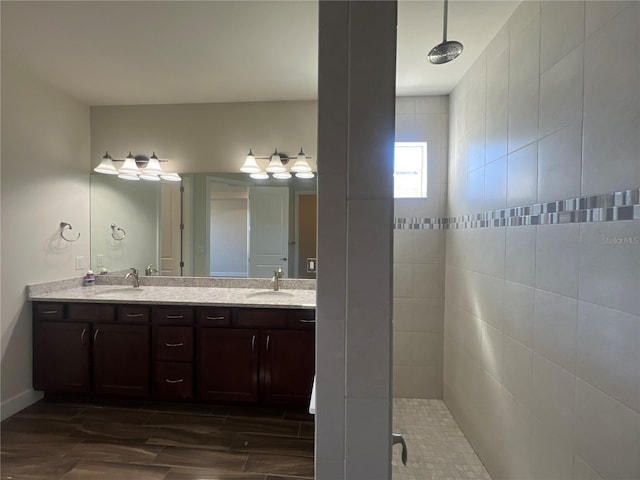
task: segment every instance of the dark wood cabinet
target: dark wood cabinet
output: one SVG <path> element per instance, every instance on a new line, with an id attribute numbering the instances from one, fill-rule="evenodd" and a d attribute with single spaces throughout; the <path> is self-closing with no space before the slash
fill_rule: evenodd
<path id="1" fill-rule="evenodd" d="M 222 402 L 259 403 L 283 405 L 306 405 L 309 401 L 315 368 L 314 310 L 266 308 L 233 308 L 213 306 L 160 306 L 72 303 L 36 303 L 34 307 L 34 388 L 48 392 L 90 393 L 100 395 Z"/>
<path id="2" fill-rule="evenodd" d="M 312 385 L 315 369 L 314 332 L 310 330 L 267 330 L 262 344 L 261 361 L 261 384 L 263 400 L 271 404 L 308 404 L 311 393 Z"/>
<path id="3" fill-rule="evenodd" d="M 54 392 L 90 392 L 90 346 L 91 324 L 86 322 L 45 321 L 38 321 L 34 329 L 33 379 L 34 389 Z"/>
<path id="4" fill-rule="evenodd" d="M 198 381 L 199 389 L 199 397 L 206 400 L 223 401 L 254 402 L 258 401 L 258 352 L 259 330 L 255 329 L 211 328 L 205 327 L 199 329 Z"/>

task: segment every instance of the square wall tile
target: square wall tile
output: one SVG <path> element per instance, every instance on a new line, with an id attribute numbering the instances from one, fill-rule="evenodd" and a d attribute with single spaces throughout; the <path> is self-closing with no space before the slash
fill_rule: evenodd
<path id="1" fill-rule="evenodd" d="M 411 398 L 412 392 L 411 367 L 405 366 L 393 366 L 393 398 Z"/>
<path id="2" fill-rule="evenodd" d="M 412 298 L 413 281 L 413 266 L 410 264 L 394 264 L 393 269 L 393 294 L 394 298 L 399 297 Z"/>
<path id="3" fill-rule="evenodd" d="M 444 298 L 444 264 L 413 264 L 413 298 Z"/>
<path id="4" fill-rule="evenodd" d="M 621 11 L 634 2 L 632 1 L 617 1 L 608 1 L 586 2 L 586 34 L 589 35 L 617 16 Z"/>
<path id="5" fill-rule="evenodd" d="M 412 301 L 411 328 L 412 332 L 442 333 L 444 329 L 444 299 L 428 299 L 414 298 Z"/>
<path id="6" fill-rule="evenodd" d="M 547 360 L 539 355 L 535 354 L 534 359 L 533 388 L 533 400 L 532 411 L 536 418 L 541 422 L 543 427 L 564 443 L 571 445 L 573 441 L 575 382 L 575 376 L 554 363 Z"/>
<path id="7" fill-rule="evenodd" d="M 411 263 L 412 259 L 412 240 L 413 232 L 409 230 L 395 229 L 393 232 L 393 263 Z"/>
<path id="8" fill-rule="evenodd" d="M 412 298 L 394 297 L 393 302 L 393 332 L 402 331 L 409 332 L 412 328 Z"/>
<path id="9" fill-rule="evenodd" d="M 502 477 L 506 479 L 531 478 L 532 434 L 532 427 L 533 417 L 530 410 L 520 402 L 506 390 L 503 390 L 503 404 L 502 429 L 504 436 L 504 454 L 502 458 L 504 473 Z"/>
<path id="10" fill-rule="evenodd" d="M 487 323 L 482 322 L 482 368 L 502 384 L 503 376 L 503 335 L 501 331 L 493 327 Z"/>
<path id="11" fill-rule="evenodd" d="M 580 224 L 580 246 L 579 291 L 580 299 L 589 302 L 624 311 L 636 315 L 640 315 L 640 247 L 640 223 L 636 221 L 622 221 L 585 224 Z"/>
<path id="12" fill-rule="evenodd" d="M 506 229 L 506 250 L 505 273 L 505 279 L 511 281 L 531 286 L 535 285 L 536 244 L 536 226 L 522 226 L 520 227 L 511 227 Z"/>
<path id="13" fill-rule="evenodd" d="M 517 283 L 505 281 L 504 308 L 504 333 L 514 339 L 533 349 L 534 331 L 533 329 L 534 321 L 535 288 Z"/>
<path id="14" fill-rule="evenodd" d="M 412 248 L 412 254 L 411 261 L 414 263 L 444 263 L 444 250 L 445 232 L 441 230 L 419 230 L 411 232 Z"/>
<path id="15" fill-rule="evenodd" d="M 576 385 L 576 393 L 575 452 L 583 458 L 588 459 L 591 466 L 605 478 L 628 479 L 640 478 L 640 431 L 640 417 L 638 413 L 623 405 L 601 391 L 578 379 Z"/>
<path id="16" fill-rule="evenodd" d="M 467 230 L 463 229 L 458 230 L 447 230 L 446 233 L 446 250 L 445 248 L 446 264 L 448 265 L 461 267 L 465 265 L 465 256 L 467 236 Z"/>
<path id="17" fill-rule="evenodd" d="M 546 1 L 542 3 L 541 20 L 541 48 L 540 57 L 541 71 L 543 72 L 553 65 L 566 54 L 584 41 L 585 33 L 585 2 L 567 1 Z"/>
<path id="18" fill-rule="evenodd" d="M 543 137 L 556 131 L 570 124 L 580 124 L 582 119 L 583 85 L 583 72 L 584 48 L 580 44 L 540 76 L 539 137 Z"/>
<path id="19" fill-rule="evenodd" d="M 532 479 L 566 479 L 571 478 L 573 461 L 573 447 L 572 442 L 556 435 L 555 429 L 539 420 L 534 417 L 532 424 L 533 428 L 532 474 Z"/>
<path id="20" fill-rule="evenodd" d="M 486 165 L 485 170 L 485 188 L 484 186 L 485 195 L 484 210 L 494 210 L 506 208 L 507 184 L 506 186 L 507 166 L 506 156 Z"/>
<path id="21" fill-rule="evenodd" d="M 393 331 L 393 367 L 404 366 L 411 366 L 411 360 L 412 332 Z"/>
<path id="22" fill-rule="evenodd" d="M 508 103 L 504 100 L 508 98 L 509 51 L 507 47 L 495 56 L 487 59 L 487 94 L 486 117 L 486 162 L 489 163 L 507 154 Z"/>
<path id="23" fill-rule="evenodd" d="M 517 17 L 521 14 L 516 10 L 510 20 L 511 24 L 510 35 L 509 83 L 510 87 L 523 84 L 528 82 L 532 79 L 537 79 L 540 73 L 540 19 L 539 4 L 536 6 L 532 6 L 531 12 L 527 12 L 527 18 L 522 15 L 522 21 Z"/>
<path id="24" fill-rule="evenodd" d="M 512 153 L 519 149 L 536 141 L 538 137 L 539 109 L 539 81 L 537 76 L 523 85 L 513 85 L 510 81 L 508 104 L 509 102 L 508 115 L 508 153 Z"/>
<path id="25" fill-rule="evenodd" d="M 581 121 L 568 126 L 540 140 L 538 150 L 538 202 L 547 202 L 571 198 L 579 197 L 581 189 L 582 145 L 582 134 Z"/>
<path id="26" fill-rule="evenodd" d="M 534 345 L 534 352 L 556 363 L 571 373 L 575 372 L 577 338 L 576 334 L 578 309 L 577 300 L 569 297 L 565 297 L 541 290 L 535 291 Z"/>
<path id="27" fill-rule="evenodd" d="M 512 153 L 508 156 L 507 177 L 507 207 L 522 206 L 531 204 L 536 202 L 537 198 L 537 158 L 538 154 L 537 147 L 537 143 L 533 143 Z"/>
<path id="28" fill-rule="evenodd" d="M 412 367 L 412 398 L 438 399 L 442 399 L 442 367 Z"/>
<path id="29" fill-rule="evenodd" d="M 425 96 L 415 97 L 415 112 L 419 114 L 448 114 L 448 95 L 440 95 L 438 96 Z"/>
<path id="30" fill-rule="evenodd" d="M 579 306 L 576 374 L 582 379 L 640 413 L 640 347 L 640 316 L 635 316 L 619 311 L 580 301 Z"/>
<path id="31" fill-rule="evenodd" d="M 536 246 L 536 287 L 545 290 L 574 298 L 577 298 L 578 288 L 578 260 L 580 240 L 580 224 L 557 224 L 555 225 L 543 225 L 537 227 Z"/>
<path id="32" fill-rule="evenodd" d="M 443 343 L 443 335 L 439 333 L 425 333 L 415 332 L 411 334 L 409 353 L 410 351 L 411 366 L 416 367 L 442 367 Z"/>
<path id="33" fill-rule="evenodd" d="M 503 341 L 503 387 L 520 403 L 531 410 L 533 403 L 533 350 L 512 339 L 508 336 L 504 334 Z"/>
<path id="34" fill-rule="evenodd" d="M 594 470 L 578 455 L 574 455 L 574 466 L 572 480 L 603 480 L 601 476 Z"/>

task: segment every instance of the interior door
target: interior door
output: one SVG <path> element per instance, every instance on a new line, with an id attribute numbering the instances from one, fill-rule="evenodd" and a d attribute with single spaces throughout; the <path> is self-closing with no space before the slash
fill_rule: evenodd
<path id="1" fill-rule="evenodd" d="M 289 187 L 249 187 L 249 222 L 250 230 L 249 277 L 271 277 L 276 269 L 281 268 L 287 277 L 288 267 L 289 196 Z"/>

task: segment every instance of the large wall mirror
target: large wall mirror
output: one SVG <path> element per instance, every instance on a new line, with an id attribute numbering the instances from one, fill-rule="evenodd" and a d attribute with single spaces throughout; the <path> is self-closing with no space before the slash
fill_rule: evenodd
<path id="1" fill-rule="evenodd" d="M 272 277 L 274 269 L 281 268 L 286 276 L 296 278 L 315 278 L 316 236 L 316 179 L 254 180 L 245 174 L 199 173 L 182 175 L 183 183 L 128 181 L 112 176 L 93 173 L 91 177 L 91 267 L 96 273 L 123 274 L 131 267 L 138 268 L 142 274 L 182 276 L 251 277 Z"/>

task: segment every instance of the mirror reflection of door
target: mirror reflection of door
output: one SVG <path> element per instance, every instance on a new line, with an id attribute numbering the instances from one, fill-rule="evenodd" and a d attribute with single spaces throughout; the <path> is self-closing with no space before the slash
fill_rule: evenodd
<path id="1" fill-rule="evenodd" d="M 217 277 L 248 277 L 247 253 L 248 239 L 248 191 L 247 187 L 211 183 L 213 189 L 210 196 L 209 239 L 209 275 Z"/>
<path id="2" fill-rule="evenodd" d="M 316 279 L 315 269 L 316 249 L 316 224 L 317 196 L 315 192 L 296 192 L 296 277 L 297 278 L 305 278 Z"/>
<path id="3" fill-rule="evenodd" d="M 288 243 L 289 221 L 289 187 L 259 187 L 255 186 L 249 188 L 250 233 L 249 270 L 249 277 L 271 277 L 274 271 L 280 268 L 283 272 L 283 276 L 288 277 Z"/>

